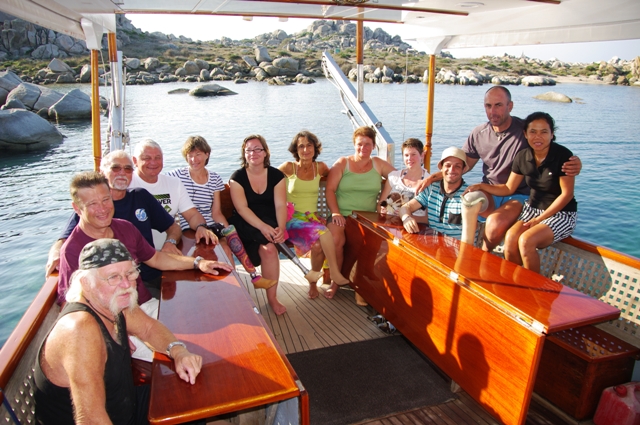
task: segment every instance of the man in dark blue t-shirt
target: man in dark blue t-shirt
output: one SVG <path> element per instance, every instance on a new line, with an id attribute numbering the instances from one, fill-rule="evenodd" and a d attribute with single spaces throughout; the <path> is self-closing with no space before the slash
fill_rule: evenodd
<path id="1" fill-rule="evenodd" d="M 162 232 L 167 232 L 167 239 L 162 249 L 163 252 L 182 255 L 181 251 L 176 246 L 176 241 L 180 240 L 182 234 L 180 227 L 170 215 L 147 190 L 140 188 L 127 191 L 133 172 L 133 161 L 125 151 L 119 150 L 110 153 L 103 158 L 101 164 L 101 173 L 108 179 L 115 210 L 114 217 L 131 222 L 141 233 L 147 242 L 153 247 L 152 229 Z M 58 266 L 61 246 L 71 233 L 78 223 L 79 217 L 73 212 L 59 240 L 55 242 L 50 251 L 45 274 L 49 276 Z M 140 265 L 141 277 L 146 286 L 156 298 L 159 294 L 161 272 L 142 263 Z"/>

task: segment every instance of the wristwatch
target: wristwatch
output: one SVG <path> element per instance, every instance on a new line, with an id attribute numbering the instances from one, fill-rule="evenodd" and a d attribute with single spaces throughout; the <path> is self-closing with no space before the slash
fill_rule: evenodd
<path id="1" fill-rule="evenodd" d="M 171 349 L 175 346 L 181 346 L 187 349 L 186 344 L 180 341 L 175 341 L 170 343 L 169 343 L 166 350 L 166 354 L 171 358 L 173 358 L 170 353 Z"/>
<path id="2" fill-rule="evenodd" d="M 202 259 L 203 261 L 203 257 L 199 256 L 195 257 L 193 264 L 194 265 L 194 269 L 198 269 L 199 268 L 199 264 Z"/>
<path id="3" fill-rule="evenodd" d="M 165 240 L 165 243 L 170 243 L 176 246 L 177 242 L 175 239 L 169 238 Z"/>

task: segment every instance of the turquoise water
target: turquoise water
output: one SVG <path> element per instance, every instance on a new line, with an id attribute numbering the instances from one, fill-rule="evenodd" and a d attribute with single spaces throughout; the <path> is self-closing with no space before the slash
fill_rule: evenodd
<path id="1" fill-rule="evenodd" d="M 303 128 L 318 134 L 325 149 L 319 159 L 331 164 L 340 156 L 351 153 L 351 125 L 343 114 L 337 91 L 327 80 L 319 80 L 316 84 L 280 87 L 254 82 L 242 85 L 224 84 L 239 95 L 215 98 L 196 98 L 185 95 L 168 95 L 166 91 L 187 85 L 178 83 L 127 87 L 127 125 L 133 144 L 145 138 L 151 138 L 162 144 L 165 154 L 165 169 L 169 170 L 185 164 L 179 150 L 187 136 L 199 134 L 208 140 L 213 149 L 209 168 L 219 172 L 225 181 L 239 165 L 240 145 L 243 138 L 252 133 L 264 134 L 272 150 L 272 164 L 276 166 L 291 157 L 286 149 L 293 135 Z M 548 111 L 556 120 L 559 128 L 556 134 L 559 142 L 581 157 L 584 169 L 576 181 L 576 198 L 579 203 L 579 220 L 575 236 L 640 258 L 640 225 L 634 212 L 640 204 L 637 185 L 640 180 L 640 124 L 637 117 L 640 107 L 640 88 L 579 84 L 567 84 L 550 88 L 510 87 L 515 104 L 513 114 L 522 117 L 536 110 Z M 71 210 L 67 186 L 73 173 L 93 168 L 90 123 L 59 126 L 66 138 L 62 144 L 40 153 L 10 156 L 1 152 L 0 167 L 0 285 L 3 293 L 0 303 L 0 345 L 4 342 L 44 281 L 44 267 L 50 245 L 58 236 Z M 397 143 L 410 136 L 424 140 L 427 86 L 420 84 L 407 86 L 366 84 L 365 99 Z M 435 159 L 447 146 L 461 146 L 472 128 L 486 119 L 482 105 L 483 95 L 488 87 L 438 86 L 436 90 L 433 145 Z M 533 100 L 533 95 L 551 90 L 557 91 L 582 100 L 570 105 Z M 479 181 L 481 166 L 466 176 L 468 182 Z M 400 155 L 396 154 L 396 166 L 400 165 Z M 107 128 L 104 117 L 101 128 Z"/>

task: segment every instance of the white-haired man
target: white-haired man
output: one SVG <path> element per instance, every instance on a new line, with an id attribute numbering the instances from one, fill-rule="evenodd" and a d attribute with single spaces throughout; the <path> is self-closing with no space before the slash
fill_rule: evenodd
<path id="1" fill-rule="evenodd" d="M 133 162 L 128 153 L 122 150 L 116 150 L 103 157 L 100 166 L 100 171 L 108 180 L 114 207 L 114 217 L 131 222 L 140 232 L 150 245 L 154 246 L 152 231 L 166 232 L 167 238 L 161 249 L 163 252 L 182 255 L 181 251 L 176 246 L 176 241 L 180 241 L 182 233 L 179 225 L 172 216 L 167 213 L 149 192 L 142 188 L 128 190 L 134 170 Z M 60 248 L 79 222 L 79 216 L 74 212 L 70 218 L 59 240 L 55 242 L 50 250 L 46 270 L 47 277 L 59 266 Z M 141 277 L 145 285 L 155 298 L 159 298 L 161 272 L 144 264 L 140 264 Z"/>
<path id="2" fill-rule="evenodd" d="M 193 203 L 185 187 L 179 178 L 161 174 L 163 167 L 163 153 L 159 144 L 149 138 L 136 145 L 133 158 L 136 168 L 129 188 L 136 188 L 141 187 L 149 191 L 173 218 L 179 213 L 186 220 L 192 230 L 196 231 L 195 236 L 196 242 L 203 238 L 208 242 L 217 243 L 217 237 L 207 227 L 206 221 Z M 158 233 L 154 232 L 155 247 L 162 246 L 166 239 Z"/>
<path id="3" fill-rule="evenodd" d="M 157 351 L 164 352 L 173 359 L 177 376 L 193 385 L 202 367 L 202 357 L 189 352 L 186 345 L 178 340 L 164 325 L 148 316 L 138 307 L 136 285 L 138 270 L 135 262 L 126 247 L 117 239 L 98 239 L 87 244 L 80 252 L 78 269 L 72 277 L 65 305 L 52 329 L 42 344 L 35 362 L 35 407 L 36 419 L 39 424 L 110 423 L 144 423 L 148 409 L 148 389 L 133 386 L 130 351 L 127 335 L 134 335 L 146 342 Z"/>
<path id="4" fill-rule="evenodd" d="M 114 208 L 107 180 L 102 174 L 95 172 L 84 172 L 74 176 L 70 185 L 70 191 L 72 199 L 72 205 L 81 220 L 62 247 L 61 251 L 60 270 L 58 282 L 58 302 L 62 302 L 66 293 L 70 280 L 71 274 L 78 269 L 78 256 L 83 247 L 88 243 L 94 240 L 104 238 L 112 238 L 120 240 L 127 248 L 134 259 L 156 269 L 163 270 L 186 270 L 195 268 L 207 273 L 218 274 L 217 269 L 231 272 L 232 268 L 229 264 L 214 261 L 206 260 L 201 257 L 194 258 L 165 253 L 161 251 L 157 251 L 143 238 L 141 233 L 128 221 L 113 218 Z M 139 301 L 142 305 L 151 298 L 148 289 L 142 284 L 142 280 L 138 278 Z"/>

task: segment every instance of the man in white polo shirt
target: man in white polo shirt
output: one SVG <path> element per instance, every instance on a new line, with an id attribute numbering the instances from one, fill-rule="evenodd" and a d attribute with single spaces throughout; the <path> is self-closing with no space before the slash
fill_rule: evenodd
<path id="1" fill-rule="evenodd" d="M 191 229 L 195 230 L 195 238 L 197 242 L 203 239 L 208 243 L 216 244 L 218 240 L 214 233 L 207 229 L 205 219 L 196 208 L 180 179 L 162 174 L 163 164 L 163 153 L 159 144 L 148 138 L 136 146 L 133 158 L 136 169 L 129 188 L 141 187 L 151 193 L 173 218 L 179 213 L 185 218 Z M 161 247 L 166 242 L 176 243 L 178 241 L 167 240 L 165 235 L 154 231 L 154 243 L 156 247 Z"/>

